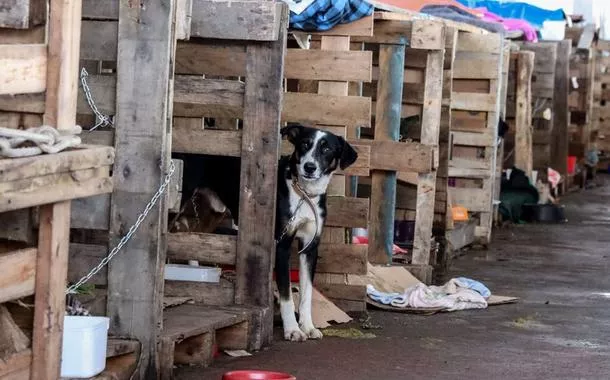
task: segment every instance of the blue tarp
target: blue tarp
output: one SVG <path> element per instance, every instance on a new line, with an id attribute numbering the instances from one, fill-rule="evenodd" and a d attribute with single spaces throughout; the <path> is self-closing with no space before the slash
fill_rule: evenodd
<path id="1" fill-rule="evenodd" d="M 492 0 L 456 0 L 466 6 L 472 8 L 477 8 L 482 7 L 487 8 L 488 11 L 504 18 L 513 18 L 526 20 L 536 28 L 541 29 L 544 21 L 548 20 L 553 21 L 561 21 L 566 18 L 562 9 L 552 10 L 543 9 L 523 2 L 503 3 Z"/>
<path id="2" fill-rule="evenodd" d="M 290 18 L 290 27 L 296 29 L 308 31 L 326 31 L 339 24 L 352 22 L 364 17 L 372 14 L 374 7 L 370 4 L 363 0 L 316 0 L 298 15 L 291 11 Z"/>

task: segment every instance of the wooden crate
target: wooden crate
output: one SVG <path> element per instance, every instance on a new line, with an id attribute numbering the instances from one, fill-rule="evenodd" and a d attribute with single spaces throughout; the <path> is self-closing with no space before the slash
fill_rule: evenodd
<path id="1" fill-rule="evenodd" d="M 532 81 L 535 53 L 527 51 L 511 52 L 509 74 L 507 86 L 506 121 L 510 128 L 505 137 L 503 164 L 506 169 L 516 167 L 522 170 L 531 178 L 533 167 L 533 137 L 532 114 Z"/>
<path id="2" fill-rule="evenodd" d="M 0 358 L 0 378 L 20 379 L 24 378 L 59 379 L 61 362 L 61 346 L 69 254 L 70 208 L 72 200 L 111 192 L 113 187 L 110 171 L 115 159 L 113 148 L 82 145 L 58 153 L 19 158 L 0 158 L 0 223 L 3 235 L 0 241 L 0 265 L 3 269 L 0 281 L 0 323 L 3 329 L 0 333 L 4 356 Z M 18 129 L 40 126 L 43 122 L 59 129 L 71 128 L 75 125 L 76 103 L 76 69 L 78 62 L 78 37 L 80 33 L 80 19 L 73 17 L 81 7 L 78 1 L 50 2 L 49 7 L 49 25 L 45 25 L 48 5 L 46 1 L 32 0 L 8 3 L 0 12 L 0 59 L 3 69 L 0 80 L 3 84 L 0 94 L 0 127 Z M 12 305 L 6 302 L 33 295 L 34 308 L 24 320 L 13 319 Z M 32 215 L 36 213 L 38 221 L 38 242 L 34 243 Z M 135 367 L 138 357 L 134 354 L 130 363 Z M 74 77 L 64 74 L 74 72 Z M 22 331 L 31 332 L 31 337 Z"/>
<path id="3" fill-rule="evenodd" d="M 595 45 L 596 56 L 595 59 L 595 70 L 593 118 L 593 129 L 599 131 L 598 149 L 605 152 L 610 151 L 610 59 L 610 41 L 598 40 Z"/>
<path id="4" fill-rule="evenodd" d="M 449 165 L 449 181 L 448 194 L 453 204 L 467 207 L 476 219 L 478 213 L 479 223 L 476 229 L 476 236 L 484 245 L 490 242 L 493 217 L 493 203 L 497 164 L 497 131 L 501 108 L 504 56 L 505 46 L 500 36 L 493 34 L 480 35 L 469 33 L 459 33 L 453 76 L 451 137 L 452 141 Z"/>

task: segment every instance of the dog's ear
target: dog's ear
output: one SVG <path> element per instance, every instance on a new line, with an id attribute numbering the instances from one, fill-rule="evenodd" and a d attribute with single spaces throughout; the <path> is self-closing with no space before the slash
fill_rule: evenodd
<path id="1" fill-rule="evenodd" d="M 294 145 L 296 142 L 303 129 L 303 126 L 299 124 L 288 124 L 288 125 L 280 130 L 281 136 L 286 136 L 289 142 L 290 142 Z"/>
<path id="2" fill-rule="evenodd" d="M 342 147 L 339 159 L 339 165 L 342 170 L 346 169 L 348 167 L 354 163 L 358 157 L 357 153 L 351 145 L 342 137 L 338 136 L 340 143 Z"/>

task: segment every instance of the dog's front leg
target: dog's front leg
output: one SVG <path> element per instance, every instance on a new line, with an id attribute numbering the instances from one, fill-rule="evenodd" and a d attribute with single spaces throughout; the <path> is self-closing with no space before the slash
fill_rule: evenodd
<path id="1" fill-rule="evenodd" d="M 306 334 L 308 338 L 315 339 L 321 339 L 323 335 L 314 325 L 312 319 L 312 303 L 313 281 L 317 261 L 318 251 L 318 241 L 315 241 L 307 251 L 299 255 L 300 266 L 299 270 L 300 290 L 299 315 L 299 325 L 301 330 Z"/>
<path id="2" fill-rule="evenodd" d="M 291 341 L 303 341 L 307 340 L 307 335 L 300 329 L 295 316 L 295 309 L 292 295 L 290 277 L 290 251 L 292 239 L 287 239 L 284 241 L 279 242 L 276 248 L 276 261 L 275 266 L 276 280 L 280 297 L 280 309 L 283 326 L 284 338 Z"/>

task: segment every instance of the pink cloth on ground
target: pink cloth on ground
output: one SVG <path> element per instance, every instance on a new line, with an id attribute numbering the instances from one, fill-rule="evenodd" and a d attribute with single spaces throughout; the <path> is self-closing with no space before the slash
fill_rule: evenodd
<path id="1" fill-rule="evenodd" d="M 532 42 L 538 42 L 537 34 L 536 30 L 530 23 L 526 21 L 521 19 L 507 18 L 503 18 L 498 15 L 488 11 L 486 8 L 476 8 L 476 10 L 481 11 L 483 15 L 482 18 L 484 21 L 495 22 L 500 24 L 504 26 L 507 31 L 513 31 L 518 30 L 523 31 L 525 40 Z"/>

